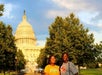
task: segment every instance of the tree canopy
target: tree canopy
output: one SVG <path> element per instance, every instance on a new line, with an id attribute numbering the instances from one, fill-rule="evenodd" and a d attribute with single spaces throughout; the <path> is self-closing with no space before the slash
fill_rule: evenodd
<path id="1" fill-rule="evenodd" d="M 1 65 L 0 63 L 0 69 L 5 70 L 3 71 L 8 70 L 14 70 L 15 66 L 15 58 L 17 49 L 15 44 L 14 41 L 14 37 L 12 33 L 12 29 L 10 25 L 6 26 L 8 25 L 6 25 L 2 22 L 0 22 L 0 61 Z"/>
<path id="2" fill-rule="evenodd" d="M 60 17 L 59 16 L 55 18 L 55 20 L 49 27 L 49 38 L 48 36 L 47 41 L 44 49 L 42 49 L 40 54 L 38 58 L 38 63 L 40 67 L 44 67 L 45 65 L 46 59 L 49 55 L 53 54 L 57 57 L 57 61 L 60 61 L 61 60 L 61 56 L 63 52 L 68 52 L 70 58 L 73 62 L 79 66 L 84 66 L 89 65 L 87 64 L 95 61 L 95 57 L 97 56 L 98 52 L 96 48 L 94 48 L 94 37 L 92 33 L 89 34 L 89 31 L 86 27 L 85 29 L 82 23 L 81 25 L 79 18 L 75 17 L 75 16 L 72 12 L 70 15 L 64 18 Z M 43 62 L 41 61 L 42 59 L 43 61 Z"/>
<path id="3" fill-rule="evenodd" d="M 19 50 L 17 51 L 16 60 L 16 68 L 19 72 L 20 70 L 25 68 L 26 60 L 25 61 L 24 56 L 21 50 Z"/>
<path id="4" fill-rule="evenodd" d="M 4 24 L 1 20 L 0 23 L 0 71 L 3 70 L 5 75 L 5 71 L 10 70 L 15 70 L 16 66 L 17 66 L 19 70 L 20 69 L 24 68 L 25 64 L 25 60 L 22 52 L 20 51 L 17 52 L 17 48 L 15 44 L 15 39 L 12 33 L 12 27 L 9 25 Z M 3 14 L 4 9 L 4 5 L 2 4 L 0 4 L 0 16 L 4 15 Z M 18 64 L 19 65 L 16 65 L 16 57 L 19 59 Z"/>
<path id="5" fill-rule="evenodd" d="M 4 9 L 4 5 L 2 4 L 0 4 L 0 16 L 4 15 L 3 14 Z"/>
<path id="6" fill-rule="evenodd" d="M 98 58 L 96 58 L 98 63 L 102 63 L 102 42 L 99 43 L 101 44 L 97 44 L 95 45 L 96 47 L 100 52 L 100 54 L 96 57 Z"/>

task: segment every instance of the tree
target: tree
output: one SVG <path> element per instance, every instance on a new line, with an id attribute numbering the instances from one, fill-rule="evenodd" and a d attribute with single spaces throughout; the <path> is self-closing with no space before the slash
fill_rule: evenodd
<path id="1" fill-rule="evenodd" d="M 4 72 L 5 75 L 5 71 L 10 70 L 14 70 L 15 66 L 15 60 L 14 62 L 17 50 L 16 46 L 14 42 L 14 37 L 12 33 L 12 29 L 10 25 L 6 25 L 2 22 L 0 22 L 0 59 L 1 57 L 0 62 L 1 63 L 0 66 L 2 67 L 0 67 Z"/>
<path id="2" fill-rule="evenodd" d="M 4 54 L 2 53 L 4 52 L 2 48 L 2 46 L 4 46 L 3 40 L 1 38 L 5 35 L 3 35 L 5 32 L 5 27 L 1 21 L 0 23 L 0 71 L 3 67 L 2 66 L 4 58 Z M 2 13 L 4 9 L 4 7 L 1 3 L 0 6 L 0 16 L 2 16 Z"/>
<path id="3" fill-rule="evenodd" d="M 49 38 L 48 36 L 47 40 L 44 50 L 42 51 L 41 52 L 38 58 L 38 60 L 43 60 L 43 61 L 45 60 L 46 62 L 45 57 L 46 59 L 48 55 L 55 54 L 57 58 L 58 62 L 59 61 L 63 52 L 67 52 L 69 53 L 69 57 L 73 59 L 72 61 L 80 67 L 81 66 L 86 66 L 90 63 L 95 61 L 95 57 L 97 56 L 97 51 L 94 47 L 93 49 L 94 45 L 94 41 L 93 34 L 89 34 L 89 30 L 86 28 L 84 28 L 82 24 L 81 24 L 79 19 L 75 17 L 75 16 L 72 12 L 69 16 L 63 19 L 62 17 L 57 17 L 54 22 L 53 22 L 49 28 Z M 42 62 L 38 61 L 38 63 L 40 66 L 41 67 L 45 65 L 44 62 Z M 42 54 L 43 56 L 43 57 L 41 56 Z"/>
<path id="4" fill-rule="evenodd" d="M 2 66 L 4 58 L 5 57 L 3 53 L 4 53 L 3 49 L 1 49 L 5 46 L 4 45 L 2 38 L 4 36 L 5 32 L 5 27 L 1 21 L 0 22 L 0 71 L 3 67 Z M 2 4 L 0 4 L 0 15 L 1 17 L 4 9 L 4 5 Z"/>
<path id="5" fill-rule="evenodd" d="M 47 63 L 46 59 L 47 60 L 46 52 L 45 54 L 45 49 L 41 49 L 40 55 L 39 56 L 37 60 L 38 65 L 39 63 L 38 67 L 40 67 L 44 68 Z"/>
<path id="6" fill-rule="evenodd" d="M 95 45 L 96 47 L 100 52 L 96 59 L 98 60 L 96 60 L 97 62 L 102 64 L 102 42 L 99 43 L 101 44 L 97 44 Z"/>
<path id="7" fill-rule="evenodd" d="M 25 61 L 24 56 L 21 50 L 19 50 L 17 51 L 16 62 L 16 68 L 19 72 L 20 70 L 25 68 L 26 60 Z"/>
<path id="8" fill-rule="evenodd" d="M 5 55 L 4 53 L 5 45 L 4 39 L 3 39 L 6 33 L 5 32 L 5 26 L 1 21 L 0 24 L 0 69 L 2 70 L 4 65 Z"/>
<path id="9" fill-rule="evenodd" d="M 2 4 L 0 4 L 0 16 L 4 15 L 3 14 L 4 9 L 4 5 Z"/>
<path id="10" fill-rule="evenodd" d="M 13 34 L 12 33 L 12 29 L 10 25 L 9 24 L 6 28 L 6 34 L 4 40 L 5 38 L 5 42 L 6 46 L 5 44 L 6 49 L 4 53 L 5 53 L 6 63 L 7 61 L 6 66 L 7 67 L 8 65 L 8 69 L 6 70 L 11 70 L 9 69 L 14 70 L 15 66 L 15 60 L 14 62 L 17 50 L 15 43 Z"/>

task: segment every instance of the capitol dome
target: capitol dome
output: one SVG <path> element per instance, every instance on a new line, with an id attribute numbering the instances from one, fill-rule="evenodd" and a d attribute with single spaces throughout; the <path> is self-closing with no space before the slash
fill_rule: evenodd
<path id="1" fill-rule="evenodd" d="M 15 33 L 15 41 L 16 45 L 18 45 L 22 46 L 20 45 L 25 46 L 23 45 L 27 46 L 25 45 L 29 46 L 36 45 L 36 38 L 33 30 L 31 25 L 30 24 L 27 20 L 27 18 L 24 10 L 24 15 L 23 15 L 21 23 L 19 24 Z"/>

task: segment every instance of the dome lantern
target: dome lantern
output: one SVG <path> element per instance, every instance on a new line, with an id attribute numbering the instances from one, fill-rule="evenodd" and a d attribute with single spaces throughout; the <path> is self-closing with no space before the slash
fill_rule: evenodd
<path id="1" fill-rule="evenodd" d="M 27 17 L 26 16 L 26 11 L 24 9 L 23 21 L 26 21 Z"/>

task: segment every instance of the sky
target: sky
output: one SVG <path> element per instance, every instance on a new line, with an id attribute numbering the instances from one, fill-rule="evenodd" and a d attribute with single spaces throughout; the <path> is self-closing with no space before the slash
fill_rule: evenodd
<path id="1" fill-rule="evenodd" d="M 102 0 L 0 0 L 0 4 L 4 4 L 4 14 L 1 18 L 0 16 L 0 21 L 2 21 L 6 24 L 8 25 L 8 24 L 12 26 L 13 30 L 13 34 L 15 33 L 18 25 L 22 20 L 22 18 L 25 9 L 28 21 L 32 26 L 35 33 L 35 35 L 37 39 L 37 44 L 41 46 L 44 46 L 46 42 L 46 39 L 49 35 L 49 27 L 54 21 L 56 17 L 56 16 L 60 16 L 64 18 L 70 14 L 70 13 L 74 13 L 76 17 L 77 17 L 81 20 L 80 21 L 84 26 L 84 27 L 89 29 L 89 32 L 94 34 L 95 42 L 96 43 L 100 43 L 98 42 L 102 41 L 102 4 Z"/>

